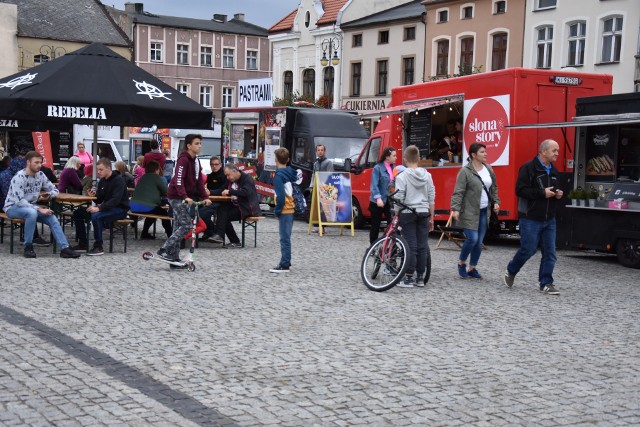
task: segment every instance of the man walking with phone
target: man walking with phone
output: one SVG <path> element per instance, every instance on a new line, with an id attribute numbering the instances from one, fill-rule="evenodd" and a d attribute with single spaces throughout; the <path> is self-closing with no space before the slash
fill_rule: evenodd
<path id="1" fill-rule="evenodd" d="M 525 263 L 536 253 L 538 247 L 541 248 L 542 257 L 539 272 L 539 283 L 540 291 L 549 295 L 559 295 L 560 293 L 554 286 L 553 272 L 556 261 L 556 209 L 563 196 L 563 191 L 558 188 L 558 171 L 552 164 L 557 160 L 559 152 L 559 145 L 555 140 L 548 139 L 541 142 L 538 156 L 520 167 L 516 185 L 516 194 L 518 198 L 520 241 L 520 247 L 508 265 L 503 280 L 507 287 L 512 288 L 516 276 Z"/>

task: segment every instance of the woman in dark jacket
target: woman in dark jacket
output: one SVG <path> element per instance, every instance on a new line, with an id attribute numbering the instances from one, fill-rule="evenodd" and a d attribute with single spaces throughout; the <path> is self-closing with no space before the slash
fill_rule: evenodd
<path id="1" fill-rule="evenodd" d="M 383 213 L 387 221 L 391 221 L 391 210 L 388 198 L 389 191 L 389 187 L 394 178 L 392 170 L 397 157 L 395 148 L 389 146 L 384 149 L 378 163 L 373 168 L 370 187 L 370 200 L 369 209 L 371 216 L 370 245 L 378 239 L 380 225 Z"/>

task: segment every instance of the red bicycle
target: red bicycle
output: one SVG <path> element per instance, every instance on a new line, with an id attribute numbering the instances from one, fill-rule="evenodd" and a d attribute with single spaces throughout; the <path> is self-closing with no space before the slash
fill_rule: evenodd
<path id="1" fill-rule="evenodd" d="M 361 263 L 361 276 L 364 283 L 370 290 L 381 292 L 392 288 L 404 278 L 408 265 L 408 258 L 410 250 L 407 242 L 400 234 L 401 230 L 398 213 L 394 211 L 394 216 L 388 224 L 382 237 L 376 240 L 367 250 Z M 429 248 L 427 245 L 427 259 L 424 280 L 425 285 L 430 278 L 431 268 L 431 260 Z M 415 210 L 396 200 L 390 194 L 389 199 L 403 208 L 416 213 Z"/>

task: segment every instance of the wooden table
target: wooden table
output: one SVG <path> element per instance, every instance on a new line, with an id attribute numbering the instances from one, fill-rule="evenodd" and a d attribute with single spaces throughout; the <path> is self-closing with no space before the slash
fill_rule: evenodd
<path id="1" fill-rule="evenodd" d="M 212 195 L 214 196 L 209 196 L 209 199 L 213 202 L 228 202 L 232 200 L 232 197 L 230 196 L 220 196 Z"/>
<path id="2" fill-rule="evenodd" d="M 97 198 L 93 196 L 82 195 L 67 193 L 58 193 L 58 195 L 51 200 L 63 204 L 71 204 L 76 205 L 89 204 Z"/>
<path id="3" fill-rule="evenodd" d="M 60 193 L 54 198 L 50 199 L 50 207 L 59 218 L 61 225 L 65 224 L 65 219 L 62 213 L 69 212 L 73 217 L 73 213 L 80 208 L 91 205 L 92 201 L 96 200 L 96 197 L 92 196 L 67 193 Z M 87 233 L 87 249 L 89 247 L 91 220 L 87 219 L 85 222 Z"/>

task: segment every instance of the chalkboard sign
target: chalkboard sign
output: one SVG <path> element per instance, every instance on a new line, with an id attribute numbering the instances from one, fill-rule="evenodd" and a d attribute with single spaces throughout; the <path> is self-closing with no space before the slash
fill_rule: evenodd
<path id="1" fill-rule="evenodd" d="M 431 129 L 431 111 L 426 109 L 416 112 L 409 113 L 409 126 L 407 132 L 407 145 L 414 145 L 419 149 L 421 158 L 428 158 L 430 153 Z"/>

